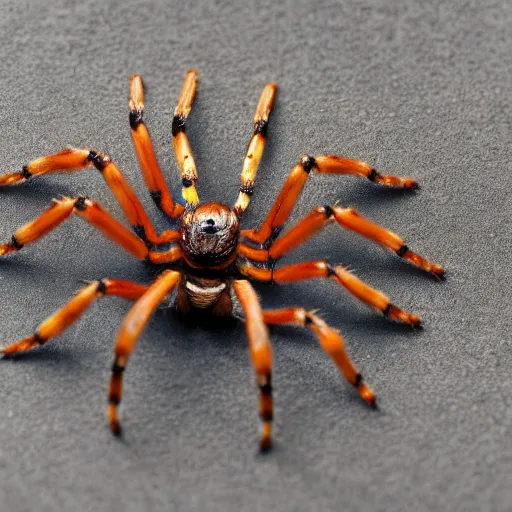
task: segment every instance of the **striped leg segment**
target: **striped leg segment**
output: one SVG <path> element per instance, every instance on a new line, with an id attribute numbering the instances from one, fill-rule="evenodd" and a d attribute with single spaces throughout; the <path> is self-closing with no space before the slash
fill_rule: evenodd
<path id="1" fill-rule="evenodd" d="M 258 103 L 254 118 L 254 132 L 247 149 L 246 155 L 243 164 L 243 168 L 241 176 L 241 184 L 239 196 L 235 204 L 234 209 L 239 215 L 246 211 L 250 203 L 250 199 L 254 191 L 254 185 L 256 176 L 258 169 L 266 143 L 268 123 L 277 88 L 276 83 L 268 83 L 263 90 Z"/>
<path id="2" fill-rule="evenodd" d="M 260 395 L 259 413 L 263 423 L 259 449 L 264 452 L 269 450 L 271 446 L 271 424 L 273 417 L 273 409 L 271 379 L 272 352 L 268 333 L 258 298 L 251 284 L 245 280 L 238 280 L 233 283 L 234 290 L 244 311 L 246 322 L 246 327 L 252 363 L 256 374 L 256 381 Z"/>
<path id="3" fill-rule="evenodd" d="M 242 274 L 260 281 L 273 281 L 279 283 L 295 282 L 313 278 L 329 278 L 337 282 L 358 299 L 368 305 L 378 310 L 386 317 L 396 321 L 408 324 L 415 328 L 421 328 L 421 322 L 418 316 L 407 312 L 394 305 L 385 294 L 367 285 L 344 267 L 340 266 L 333 266 L 324 261 L 314 261 L 288 265 L 275 270 L 265 269 L 244 265 L 240 267 Z"/>
<path id="4" fill-rule="evenodd" d="M 25 181 L 32 177 L 54 172 L 62 172 L 77 171 L 93 166 L 101 173 L 105 181 L 116 197 L 133 229 L 143 240 L 153 244 L 161 244 L 170 242 L 176 239 L 176 231 L 164 231 L 160 236 L 156 233 L 155 229 L 132 188 L 127 183 L 117 166 L 112 162 L 109 156 L 85 149 L 68 148 L 58 153 L 40 158 L 24 166 L 22 172 L 0 176 L 0 187 Z"/>
<path id="5" fill-rule="evenodd" d="M 410 263 L 431 274 L 438 279 L 444 279 L 445 276 L 443 266 L 431 262 L 425 258 L 411 251 L 401 238 L 395 233 L 372 222 L 358 214 L 355 210 L 348 208 L 321 206 L 311 212 L 271 245 L 268 250 L 250 248 L 241 244 L 239 250 L 240 254 L 256 261 L 265 261 L 268 254 L 268 259 L 276 261 L 302 244 L 328 224 L 336 221 L 339 225 L 375 242 L 382 246 L 391 250 Z"/>
<path id="6" fill-rule="evenodd" d="M 333 360 L 340 371 L 346 379 L 359 393 L 362 398 L 372 407 L 376 408 L 376 398 L 371 388 L 364 383 L 362 376 L 356 369 L 344 349 L 344 340 L 338 332 L 330 327 L 320 318 L 314 314 L 302 308 L 287 308 L 283 309 L 262 311 L 265 323 L 270 324 L 288 324 L 300 327 L 308 328 L 316 334 L 322 347 L 325 351 Z"/>
<path id="7" fill-rule="evenodd" d="M 63 198 L 59 200 L 54 200 L 52 206 L 37 218 L 16 231 L 9 242 L 0 245 L 0 256 L 19 250 L 25 246 L 38 240 L 46 235 L 74 213 L 77 214 L 102 232 L 105 236 L 119 245 L 135 257 L 142 260 L 148 256 L 148 249 L 143 241 L 128 230 L 98 204 L 86 198 Z"/>
<path id="8" fill-rule="evenodd" d="M 87 308 L 93 303 L 95 299 L 105 296 L 115 296 L 122 297 L 129 300 L 136 300 L 147 290 L 147 286 L 127 281 L 106 279 L 89 283 L 72 298 L 69 302 L 43 322 L 38 327 L 33 335 L 0 349 L 0 353 L 6 355 L 10 355 L 26 351 L 44 344 L 61 333 L 74 322 L 78 320 Z"/>
<path id="9" fill-rule="evenodd" d="M 122 397 L 123 373 L 139 337 L 154 311 L 179 282 L 181 273 L 166 269 L 136 302 L 126 317 L 119 331 L 114 351 L 115 356 L 112 368 L 112 374 L 110 382 L 108 415 L 112 432 L 116 435 L 121 435 L 121 428 L 118 418 L 117 409 Z"/>
<path id="10" fill-rule="evenodd" d="M 185 77 L 182 89 L 174 115 L 172 123 L 172 133 L 174 149 L 178 165 L 181 171 L 182 187 L 182 195 L 188 204 L 195 204 L 199 202 L 195 184 L 198 178 L 197 171 L 190 145 L 188 138 L 185 132 L 185 126 L 187 118 L 190 112 L 197 88 L 197 72 L 193 69 L 188 71 Z"/>
<path id="11" fill-rule="evenodd" d="M 383 176 L 379 174 L 370 166 L 364 162 L 357 161 L 331 155 L 314 157 L 306 155 L 296 164 L 290 173 L 275 203 L 259 230 L 246 230 L 241 233 L 252 242 L 263 244 L 269 244 L 276 239 L 289 216 L 307 180 L 309 174 L 312 170 L 319 173 L 332 174 L 347 174 L 360 176 L 389 187 L 412 189 L 417 187 L 416 182 L 409 178 L 400 178 L 392 176 Z"/>
<path id="12" fill-rule="evenodd" d="M 132 75 L 130 78 L 129 97 L 129 118 L 131 129 L 133 142 L 145 182 L 150 192 L 151 196 L 159 208 L 163 210 L 167 215 L 173 218 L 179 217 L 184 209 L 181 205 L 174 203 L 172 196 L 166 183 L 156 157 L 148 131 L 143 121 L 144 105 L 144 87 L 141 75 Z"/>

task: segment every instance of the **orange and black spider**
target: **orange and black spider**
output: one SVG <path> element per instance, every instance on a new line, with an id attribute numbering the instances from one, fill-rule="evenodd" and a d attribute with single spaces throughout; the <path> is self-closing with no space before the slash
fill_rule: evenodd
<path id="1" fill-rule="evenodd" d="M 170 218 L 179 221 L 179 228 L 157 232 L 134 192 L 109 156 L 87 149 L 69 149 L 31 161 L 18 172 L 0 176 L 0 186 L 14 185 L 51 172 L 72 171 L 93 167 L 99 171 L 118 200 L 134 232 L 129 231 L 97 203 L 86 197 L 66 197 L 56 200 L 43 214 L 16 231 L 9 242 L 0 245 L 0 257 L 14 252 L 44 236 L 73 214 L 77 214 L 135 257 L 166 268 L 150 286 L 121 280 L 107 279 L 89 283 L 64 306 L 37 327 L 34 334 L 0 349 L 4 355 L 16 354 L 45 344 L 77 320 L 95 299 L 108 295 L 120 296 L 136 302 L 124 320 L 117 338 L 109 392 L 108 415 L 112 432 L 118 436 L 121 432 L 117 411 L 122 395 L 123 373 L 139 336 L 154 310 L 165 301 L 172 302 L 181 313 L 214 317 L 228 317 L 240 312 L 245 319 L 247 335 L 259 393 L 259 413 L 263 423 L 260 444 L 262 451 L 271 446 L 271 424 L 273 416 L 271 375 L 271 348 L 266 324 L 289 324 L 310 329 L 342 373 L 369 405 L 375 407 L 375 396 L 346 354 L 342 336 L 315 314 L 299 307 L 263 311 L 249 279 L 283 284 L 313 278 L 328 278 L 334 280 L 363 302 L 375 308 L 388 318 L 416 327 L 420 326 L 420 318 L 397 307 L 382 293 L 365 284 L 343 266 L 319 260 L 278 267 L 277 262 L 332 221 L 393 251 L 402 258 L 440 279 L 444 277 L 443 268 L 414 253 L 399 236 L 361 216 L 350 208 L 320 206 L 281 235 L 282 230 L 311 172 L 357 175 L 387 187 L 416 189 L 416 182 L 412 179 L 381 175 L 367 163 L 334 156 L 303 156 L 291 171 L 276 201 L 259 229 L 240 230 L 239 219 L 249 206 L 256 175 L 266 141 L 268 122 L 276 91 L 275 83 L 268 83 L 261 94 L 254 118 L 254 130 L 243 164 L 240 192 L 233 208 L 214 202 L 200 204 L 196 190 L 197 173 L 185 127 L 196 91 L 197 75 L 192 69 L 186 75 L 172 123 L 173 144 L 181 172 L 184 206 L 174 202 L 161 172 L 143 119 L 144 95 L 142 78 L 136 74 L 130 78 L 129 117 L 133 141 L 146 185 L 157 206 Z"/>

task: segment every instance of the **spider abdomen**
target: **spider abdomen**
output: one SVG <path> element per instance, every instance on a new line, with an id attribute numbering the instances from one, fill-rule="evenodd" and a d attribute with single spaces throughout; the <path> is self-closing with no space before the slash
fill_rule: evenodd
<path id="1" fill-rule="evenodd" d="M 176 300 L 177 309 L 183 312 L 189 312 L 192 310 L 200 310 L 207 311 L 213 315 L 228 316 L 232 313 L 231 290 L 231 283 L 221 278 L 208 278 L 193 276 L 185 274 L 180 284 Z"/>

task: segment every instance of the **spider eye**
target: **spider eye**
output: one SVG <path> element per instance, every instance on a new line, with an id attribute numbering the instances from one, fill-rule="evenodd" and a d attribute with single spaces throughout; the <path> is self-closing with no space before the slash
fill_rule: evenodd
<path id="1" fill-rule="evenodd" d="M 207 218 L 206 223 L 209 226 L 213 226 L 215 225 L 215 221 L 212 219 L 208 219 Z"/>

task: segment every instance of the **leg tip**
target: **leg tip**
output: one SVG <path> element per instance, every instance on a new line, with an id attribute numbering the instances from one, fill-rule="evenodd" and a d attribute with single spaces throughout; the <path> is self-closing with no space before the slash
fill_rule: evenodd
<path id="1" fill-rule="evenodd" d="M 263 437 L 260 442 L 259 447 L 259 452 L 263 454 L 267 453 L 271 450 L 272 446 L 272 442 L 270 437 Z"/>
<path id="2" fill-rule="evenodd" d="M 432 265 L 431 274 L 435 277 L 440 281 L 445 281 L 446 279 L 446 273 L 443 267 L 439 265 Z"/>
<path id="3" fill-rule="evenodd" d="M 415 323 L 411 325 L 413 329 L 418 330 L 423 330 L 424 328 L 421 320 L 419 318 Z"/>
<path id="4" fill-rule="evenodd" d="M 416 191 L 420 189 L 421 188 L 418 182 L 415 181 L 411 179 L 406 181 L 405 188 L 406 188 L 412 191 Z"/>
<path id="5" fill-rule="evenodd" d="M 376 398 L 371 388 L 364 383 L 361 378 L 360 384 L 358 386 L 360 395 L 363 399 L 371 408 L 376 409 L 377 407 L 376 402 Z"/>
<path id="6" fill-rule="evenodd" d="M 112 433 L 115 437 L 119 438 L 121 437 L 123 432 L 120 424 L 118 421 L 112 421 L 110 425 L 110 428 Z"/>

